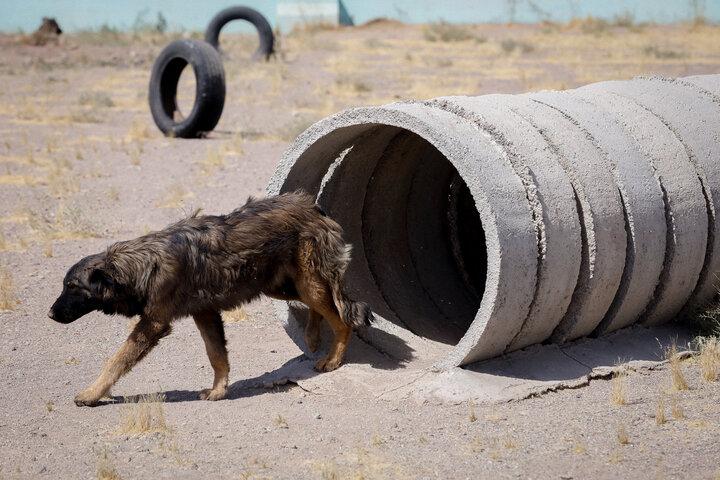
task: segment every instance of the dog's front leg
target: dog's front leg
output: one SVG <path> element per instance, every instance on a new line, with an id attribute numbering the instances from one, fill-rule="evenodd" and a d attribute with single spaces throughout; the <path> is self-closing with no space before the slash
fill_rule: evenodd
<path id="1" fill-rule="evenodd" d="M 94 406 L 109 390 L 118 379 L 125 374 L 155 346 L 161 338 L 169 334 L 171 329 L 169 321 L 161 321 L 146 317 L 141 317 L 140 321 L 136 324 L 132 332 L 122 346 L 105 365 L 100 375 L 93 384 L 78 394 L 74 400 L 77 406 Z"/>
<path id="2" fill-rule="evenodd" d="M 214 371 L 214 379 L 212 388 L 203 390 L 200 394 L 200 399 L 213 400 L 219 400 L 225 398 L 227 391 L 229 372 L 229 366 L 224 327 L 220 313 L 215 311 L 209 311 L 192 315 L 194 320 L 202 336 L 210 362 Z"/>

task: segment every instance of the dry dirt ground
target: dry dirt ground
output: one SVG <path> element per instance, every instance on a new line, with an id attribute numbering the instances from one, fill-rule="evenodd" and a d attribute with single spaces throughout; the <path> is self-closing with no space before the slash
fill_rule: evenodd
<path id="1" fill-rule="evenodd" d="M 684 360 L 675 370 L 667 367 L 509 403 L 495 405 L 439 404 L 396 396 L 380 399 L 358 382 L 315 393 L 294 385 L 272 386 L 267 375 L 300 355 L 264 300 L 226 316 L 232 369 L 230 399 L 213 403 L 196 400 L 197 391 L 210 386 L 212 373 L 193 323 L 183 320 L 149 357 L 112 389 L 118 402 L 91 409 L 75 407 L 71 398 L 89 383 L 129 331 L 129 322 L 95 313 L 68 326 L 53 323 L 45 316 L 67 268 L 82 256 L 99 251 L 112 242 L 156 230 L 199 206 L 209 213 L 227 212 L 262 191 L 286 145 L 313 121 L 346 107 L 452 94 L 477 94 L 571 87 L 604 79 L 620 79 L 648 73 L 675 75 L 717 73 L 720 68 L 720 28 L 705 25 L 661 27 L 583 21 L 567 25 L 447 27 L 405 26 L 388 22 L 349 29 L 308 28 L 281 38 L 281 55 L 269 63 L 249 63 L 253 40 L 238 36 L 223 39 L 228 92 L 224 117 L 207 140 L 164 139 L 151 122 L 146 99 L 151 62 L 171 36 L 106 32 L 68 35 L 57 45 L 35 47 L 19 44 L 14 36 L 0 36 L 0 370 L 0 478 L 357 478 L 720 478 L 720 385 L 702 378 L 698 359 Z M 673 389 L 672 372 L 682 372 L 690 388 Z M 164 403 L 121 403 L 148 394 Z M 362 361 L 357 341 L 351 361 Z"/>

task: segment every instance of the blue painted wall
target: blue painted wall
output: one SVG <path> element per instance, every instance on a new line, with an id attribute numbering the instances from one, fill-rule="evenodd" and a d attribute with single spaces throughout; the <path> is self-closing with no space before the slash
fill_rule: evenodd
<path id="1" fill-rule="evenodd" d="M 543 20 L 566 21 L 575 17 L 592 16 L 609 19 L 627 13 L 633 15 L 636 21 L 646 21 L 662 23 L 691 20 L 697 12 L 714 22 L 720 22 L 720 0 L 342 0 L 344 9 L 356 25 L 378 17 L 387 17 L 410 23 L 424 23 L 442 20 L 458 23 L 478 23 L 535 22 Z M 273 25 L 277 24 L 277 5 L 281 2 L 291 2 L 295 0 L 243 0 L 237 2 L 222 0 L 30 0 L 0 0 L 0 31 L 13 32 L 20 30 L 31 31 L 37 27 L 42 16 L 54 16 L 66 31 L 98 28 L 105 24 L 120 29 L 131 29 L 139 17 L 152 24 L 160 11 L 166 19 L 170 30 L 203 30 L 214 13 L 227 6 L 243 4 L 253 7 L 263 13 Z M 235 22 L 230 30 L 243 30 L 242 22 Z M 300 2 L 311 3 L 321 0 L 296 0 Z"/>

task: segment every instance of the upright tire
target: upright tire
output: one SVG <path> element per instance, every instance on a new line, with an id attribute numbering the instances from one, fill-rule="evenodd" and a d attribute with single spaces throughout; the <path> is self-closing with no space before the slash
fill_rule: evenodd
<path id="1" fill-rule="evenodd" d="M 227 8 L 221 11 L 213 17 L 208 26 L 205 33 L 205 41 L 211 45 L 217 50 L 219 50 L 219 37 L 221 29 L 229 22 L 235 20 L 244 20 L 249 22 L 255 26 L 257 30 L 259 39 L 259 46 L 252 58 L 257 59 L 262 58 L 266 60 L 274 53 L 274 37 L 271 26 L 265 17 L 259 12 L 251 8 L 242 6 L 236 6 Z"/>
<path id="2" fill-rule="evenodd" d="M 186 138 L 200 137 L 214 129 L 220 118 L 223 110 L 226 90 L 222 61 L 217 51 L 206 42 L 194 40 L 177 40 L 172 42 L 160 53 L 153 66 L 149 88 L 149 105 L 154 120 L 159 129 L 167 136 Z M 188 64 L 192 66 L 196 79 L 196 93 L 194 105 L 189 115 L 176 121 L 175 114 L 179 111 L 177 103 L 177 87 L 181 73 Z"/>

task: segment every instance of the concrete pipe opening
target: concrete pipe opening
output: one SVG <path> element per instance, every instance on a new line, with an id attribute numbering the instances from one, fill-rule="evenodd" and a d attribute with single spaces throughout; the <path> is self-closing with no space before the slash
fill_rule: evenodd
<path id="1" fill-rule="evenodd" d="M 330 176 L 326 178 L 319 196 L 319 202 L 333 217 L 338 219 L 347 231 L 346 240 L 355 246 L 355 261 L 347 275 L 348 289 L 360 293 L 371 280 L 377 287 L 379 297 L 369 299 L 372 307 L 416 335 L 447 344 L 456 344 L 465 333 L 476 314 L 485 284 L 486 258 L 482 226 L 469 190 L 453 166 L 436 148 L 416 134 L 396 127 L 376 127 L 387 131 L 373 134 L 388 139 L 387 143 L 361 138 L 354 140 Z M 357 161 L 360 154 L 365 168 L 360 171 L 349 164 Z M 356 204 L 351 215 L 343 214 L 348 200 Z M 360 225 L 360 229 L 350 228 L 350 224 Z"/>
<path id="2" fill-rule="evenodd" d="M 413 358 L 435 356 L 430 360 L 455 365 L 501 353 L 521 328 L 534 288 L 534 275 L 524 275 L 518 282 L 520 300 L 515 305 L 503 300 L 511 283 L 508 277 L 535 269 L 536 238 L 523 186 L 509 164 L 496 156 L 489 141 L 479 136 L 471 122 L 455 122 L 453 135 L 465 131 L 468 145 L 442 133 L 442 126 L 455 118 L 452 114 L 430 106 L 416 104 L 384 109 L 357 109 L 323 120 L 301 135 L 284 158 L 268 190 L 273 194 L 301 189 L 316 196 L 318 204 L 344 228 L 346 242 L 353 244 L 352 261 L 345 277 L 349 295 L 367 302 L 381 320 L 370 330 L 392 332 L 381 340 L 370 331 L 370 342 L 392 354 L 396 346 L 390 338 L 399 335 L 398 342 L 412 342 Z M 286 327 L 292 338 L 303 349 L 301 312 L 292 308 Z M 516 250 L 528 253 L 517 258 L 530 258 L 532 262 L 517 262 L 500 250 Z M 506 210 L 490 207 L 501 203 L 484 195 L 489 191 L 505 200 Z M 502 234 L 504 217 L 516 225 L 514 233 Z M 504 245 L 505 239 L 519 239 L 525 245 L 516 249 Z M 468 152 L 490 152 L 484 160 L 472 159 Z M 495 335 L 487 342 L 479 342 L 483 334 Z M 476 349 L 478 342 L 490 348 L 487 352 Z M 489 328 L 491 319 L 501 328 Z M 482 165 L 492 166 L 483 175 Z"/>

